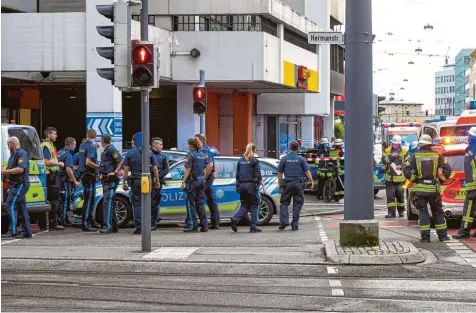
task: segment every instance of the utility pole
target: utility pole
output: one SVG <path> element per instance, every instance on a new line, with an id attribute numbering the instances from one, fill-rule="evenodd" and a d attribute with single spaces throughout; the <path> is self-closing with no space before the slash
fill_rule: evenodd
<path id="1" fill-rule="evenodd" d="M 203 113 L 201 114 L 200 115 L 200 133 L 205 135 L 205 114 Z M 201 87 L 205 87 L 205 70 L 200 70 L 199 75 L 200 73 L 200 81 L 199 86 Z"/>
<path id="2" fill-rule="evenodd" d="M 149 149 L 150 137 L 149 114 L 149 97 L 150 89 L 148 88 L 141 91 L 141 127 L 143 136 L 142 149 L 142 180 L 148 179 L 149 183 L 149 192 L 147 193 L 141 192 L 141 220 L 142 252 L 151 252 L 151 200 L 150 185 L 152 182 L 151 178 Z M 141 17 L 141 41 L 148 41 L 148 0 L 142 0 Z"/>
<path id="3" fill-rule="evenodd" d="M 345 109 L 346 115 L 346 134 L 345 139 L 346 153 L 345 186 L 344 220 L 340 225 L 340 245 L 345 246 L 373 246 L 379 244 L 378 224 L 374 219 L 373 164 L 372 104 L 373 90 L 372 47 L 373 36 L 372 29 L 372 0 L 346 0 L 346 16 L 345 49 L 346 71 L 345 79 L 346 101 Z"/>

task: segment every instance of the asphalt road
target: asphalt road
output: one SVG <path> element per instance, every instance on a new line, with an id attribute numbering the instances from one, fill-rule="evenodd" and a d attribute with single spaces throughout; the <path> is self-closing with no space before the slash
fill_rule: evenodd
<path id="1" fill-rule="evenodd" d="M 77 229 L 68 229 L 63 232 L 49 232 L 39 233 L 29 240 L 2 241 L 1 310 L 5 312 L 62 311 L 216 311 L 323 311 L 346 312 L 474 312 L 476 307 L 476 270 L 446 245 L 438 243 L 422 244 L 413 237 L 404 235 L 418 233 L 414 225 L 407 226 L 397 220 L 395 228 L 387 226 L 389 230 L 398 230 L 401 236 L 388 231 L 381 234 L 412 242 L 428 257 L 425 263 L 414 265 L 382 266 L 342 266 L 327 263 L 315 223 L 315 214 L 327 214 L 329 223 L 328 235 L 331 240 L 337 233 L 337 229 L 332 229 L 332 225 L 344 206 L 333 203 L 326 204 L 307 194 L 299 232 L 278 231 L 276 222 L 264 227 L 261 234 L 250 234 L 246 226 L 240 227 L 238 233 L 232 232 L 227 224 L 219 230 L 206 233 L 186 234 L 171 224 L 165 224 L 152 234 L 152 250 L 172 247 L 178 252 L 195 247 L 206 252 L 175 260 L 146 259 L 147 254 L 140 252 L 140 236 L 131 235 L 132 229 L 123 229 L 116 235 L 106 236 L 95 233 L 84 233 Z M 378 219 L 386 211 L 384 195 L 375 200 Z"/>

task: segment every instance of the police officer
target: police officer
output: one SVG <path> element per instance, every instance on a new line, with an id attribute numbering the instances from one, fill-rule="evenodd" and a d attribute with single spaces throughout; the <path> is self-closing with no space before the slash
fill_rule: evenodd
<path id="1" fill-rule="evenodd" d="M 423 134 L 419 141 L 420 149 L 405 162 L 405 166 L 403 170 L 406 178 L 415 183 L 413 190 L 415 194 L 415 200 L 416 206 L 419 211 L 419 222 L 421 237 L 421 242 L 430 242 L 430 219 L 427 206 L 429 202 L 431 209 L 437 234 L 440 241 L 445 241 L 450 240 L 447 234 L 447 227 L 442 206 L 438 177 L 438 169 L 442 168 L 442 173 L 445 179 L 450 177 L 451 173 L 451 168 L 446 159 L 437 152 L 432 150 L 432 141 L 429 135 Z"/>
<path id="2" fill-rule="evenodd" d="M 60 187 L 59 172 L 62 167 L 64 167 L 64 163 L 57 160 L 57 151 L 54 142 L 56 142 L 57 136 L 57 130 L 53 127 L 47 127 L 44 132 L 45 138 L 41 144 L 43 150 L 44 160 L 46 168 L 47 180 L 46 184 L 47 186 L 47 199 L 51 205 L 51 210 L 49 217 L 50 230 L 64 230 L 65 228 L 58 223 L 60 223 L 59 216 L 59 199 Z"/>
<path id="3" fill-rule="evenodd" d="M 193 137 L 187 140 L 189 152 L 186 157 L 185 170 L 181 188 L 186 191 L 187 197 L 186 203 L 187 211 L 187 222 L 188 228 L 184 229 L 185 232 L 194 232 L 198 230 L 196 214 L 198 214 L 200 221 L 200 231 L 204 232 L 208 231 L 208 223 L 206 211 L 203 204 L 204 193 L 205 187 L 205 183 L 211 173 L 213 163 L 209 160 L 207 155 L 200 151 L 201 149 L 201 144 L 198 138 Z"/>
<path id="4" fill-rule="evenodd" d="M 214 194 L 213 186 L 215 169 L 214 153 L 212 152 L 210 148 L 207 144 L 207 139 L 205 135 L 201 134 L 198 134 L 194 136 L 199 139 L 202 147 L 202 151 L 208 158 L 213 165 L 212 168 L 211 173 L 206 181 L 204 194 L 205 193 L 206 202 L 210 212 L 210 220 L 211 224 L 210 229 L 219 229 L 220 221 L 219 211 Z"/>
<path id="5" fill-rule="evenodd" d="M 73 184 L 75 188 L 80 188 L 80 184 L 75 177 L 73 171 L 74 163 L 72 154 L 76 147 L 76 143 L 75 139 L 71 137 L 67 137 L 65 140 L 65 147 L 58 152 L 58 160 L 64 163 L 64 167 L 60 170 L 59 175 L 61 186 L 61 190 L 59 200 L 60 209 L 59 212 L 59 223 L 63 226 L 67 226 L 67 213 L 68 209 L 71 205 L 72 198 L 71 194 L 72 186 Z"/>
<path id="6" fill-rule="evenodd" d="M 88 129 L 86 136 L 86 140 L 80 145 L 79 152 L 79 166 L 78 170 L 80 175 L 84 190 L 84 200 L 82 210 L 82 231 L 96 231 L 100 226 L 93 220 L 92 213 L 94 210 L 96 191 L 96 179 L 99 169 L 97 152 L 95 142 L 97 135 L 96 131 L 93 129 Z"/>
<path id="7" fill-rule="evenodd" d="M 119 179 L 118 174 L 122 167 L 122 163 L 123 159 L 121 155 L 114 145 L 111 144 L 111 136 L 105 133 L 101 138 L 101 144 L 104 150 L 101 156 L 100 175 L 103 188 L 103 223 L 104 227 L 100 230 L 101 233 L 106 234 L 114 233 L 118 231 L 117 217 L 113 208 L 113 203 L 117 187 L 118 187 Z"/>
<path id="8" fill-rule="evenodd" d="M 160 220 L 160 204 L 162 195 L 161 192 L 163 185 L 165 185 L 165 177 L 169 171 L 169 166 L 167 156 L 162 152 L 163 146 L 163 141 L 160 137 L 156 137 L 152 139 L 152 152 L 156 160 L 157 164 L 159 180 L 159 186 L 152 189 L 152 197 L 151 204 L 152 213 L 151 211 L 152 221 L 152 230 L 157 230 L 157 224 Z"/>
<path id="9" fill-rule="evenodd" d="M 129 184 L 131 188 L 130 196 L 133 208 L 134 222 L 135 230 L 134 228 L 133 234 L 141 234 L 141 187 L 142 165 L 142 133 L 135 133 L 132 139 L 132 145 L 133 149 L 129 150 L 126 154 L 123 161 L 124 170 L 123 183 L 123 188 L 125 191 L 129 190 Z M 158 188 L 160 187 L 159 179 L 158 177 L 157 162 L 150 149 L 146 149 L 145 152 L 149 154 L 153 181 L 153 187 Z M 151 225 L 153 222 L 151 218 Z M 129 177 L 129 172 L 131 173 Z"/>
<path id="10" fill-rule="evenodd" d="M 10 185 L 6 201 L 6 206 L 9 218 L 9 230 L 7 234 L 2 235 L 2 238 L 17 237 L 17 221 L 18 211 L 20 210 L 24 220 L 21 236 L 27 238 L 32 238 L 32 233 L 29 214 L 27 209 L 25 196 L 30 186 L 29 179 L 29 157 L 26 151 L 22 149 L 18 137 L 12 136 L 7 140 L 7 144 L 10 151 L 10 155 L 6 169 L 2 169 L 2 175 L 8 176 L 8 181 Z"/>
<path id="11" fill-rule="evenodd" d="M 384 177 L 386 184 L 387 207 L 388 213 L 385 218 L 396 218 L 396 212 L 398 209 L 398 216 L 403 218 L 405 209 L 404 196 L 404 191 L 403 186 L 406 180 L 401 170 L 402 170 L 407 157 L 407 150 L 401 146 L 402 142 L 400 135 L 394 135 L 391 140 L 392 146 L 385 148 L 382 160 L 383 167 L 386 171 Z"/>
<path id="12" fill-rule="evenodd" d="M 236 189 L 240 194 L 241 205 L 239 210 L 231 219 L 231 227 L 234 232 L 237 232 L 239 221 L 251 210 L 251 219 L 250 232 L 252 233 L 261 232 L 262 230 L 257 227 L 259 206 L 259 189 L 258 185 L 262 185 L 262 193 L 266 192 L 265 186 L 262 179 L 259 161 L 254 155 L 253 147 L 254 143 L 249 143 L 246 147 L 244 156 L 240 158 L 237 164 L 236 181 Z"/>
<path id="13" fill-rule="evenodd" d="M 289 147 L 291 152 L 281 159 L 278 168 L 278 187 L 282 192 L 280 210 L 280 222 L 279 229 L 284 230 L 286 226 L 289 226 L 289 218 L 288 207 L 293 197 L 293 219 L 291 224 L 292 230 L 297 232 L 301 209 L 304 203 L 304 195 L 302 182 L 305 175 L 311 184 L 311 190 L 313 187 L 313 182 L 311 173 L 308 165 L 305 159 L 297 154 L 297 151 L 299 146 L 297 141 L 291 142 Z"/>
<path id="14" fill-rule="evenodd" d="M 458 233 L 453 237 L 457 239 L 462 239 L 471 237 L 476 238 L 476 232 L 470 235 L 470 230 L 476 216 L 476 181 L 474 178 L 476 175 L 476 127 L 472 127 L 469 132 L 468 148 L 467 146 L 464 163 L 465 179 L 465 185 L 466 197 L 464 205 L 462 222 Z"/>

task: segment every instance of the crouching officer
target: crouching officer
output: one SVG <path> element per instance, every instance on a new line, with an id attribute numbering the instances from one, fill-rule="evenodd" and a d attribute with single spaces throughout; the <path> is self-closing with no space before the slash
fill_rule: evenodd
<path id="1" fill-rule="evenodd" d="M 440 241 L 446 241 L 451 239 L 447 234 L 447 227 L 441 200 L 438 176 L 438 169 L 442 168 L 442 173 L 445 178 L 449 178 L 451 174 L 451 168 L 446 159 L 436 151 L 432 150 L 432 141 L 429 135 L 423 134 L 419 141 L 420 149 L 406 161 L 403 171 L 406 178 L 415 183 L 413 190 L 415 194 L 415 200 L 416 206 L 419 212 L 419 223 L 421 235 L 421 242 L 430 242 L 430 218 L 428 212 L 427 204 L 429 203 L 431 208 L 437 234 Z"/>
<path id="2" fill-rule="evenodd" d="M 6 201 L 6 206 L 8 213 L 10 223 L 8 233 L 3 235 L 2 238 L 17 237 L 17 220 L 18 212 L 20 209 L 24 220 L 23 227 L 22 236 L 26 238 L 32 238 L 32 233 L 29 214 L 27 209 L 25 196 L 30 186 L 29 179 L 29 157 L 26 151 L 22 149 L 18 137 L 12 136 L 6 141 L 11 154 L 8 161 L 7 168 L 2 170 L 2 175 L 8 176 L 8 181 L 10 185 Z"/>
<path id="3" fill-rule="evenodd" d="M 470 235 L 470 230 L 476 216 L 476 143 L 476 127 L 472 127 L 469 131 L 469 137 L 468 146 L 466 149 L 464 164 L 465 180 L 466 183 L 464 188 L 466 192 L 466 197 L 464 206 L 462 222 L 458 233 L 453 237 L 457 239 L 462 239 L 471 237 L 476 238 L 476 232 Z"/>
<path id="4" fill-rule="evenodd" d="M 73 183 L 75 188 L 79 188 L 80 184 L 77 180 L 73 172 L 74 162 L 72 154 L 76 147 L 76 143 L 75 139 L 71 137 L 67 137 L 65 140 L 65 147 L 58 152 L 58 161 L 64 163 L 64 167 L 61 168 L 59 173 L 61 192 L 60 190 L 59 204 L 60 208 L 59 213 L 59 223 L 63 226 L 67 226 L 67 212 L 71 205 L 72 198 L 71 193 Z"/>
<path id="5" fill-rule="evenodd" d="M 163 148 L 163 141 L 160 137 L 156 137 L 152 139 L 152 152 L 156 160 L 158 169 L 159 181 L 159 186 L 152 189 L 151 209 L 152 209 L 151 215 L 152 219 L 152 230 L 157 229 L 157 223 L 161 220 L 160 215 L 160 204 L 162 195 L 161 192 L 163 185 L 165 185 L 165 176 L 169 173 L 169 168 L 167 156 L 163 153 L 161 153 Z"/>
<path id="6" fill-rule="evenodd" d="M 181 188 L 186 191 L 187 197 L 186 203 L 187 211 L 187 220 L 188 228 L 184 229 L 185 232 L 194 232 L 198 230 L 196 214 L 198 214 L 200 220 L 201 232 L 205 232 L 208 231 L 208 223 L 206 211 L 203 204 L 206 178 L 211 174 L 213 163 L 208 159 L 208 155 L 201 152 L 201 144 L 198 138 L 194 137 L 188 140 L 188 145 L 189 153 L 186 158 L 185 171 Z"/>
<path id="7" fill-rule="evenodd" d="M 291 226 L 293 231 L 297 231 L 301 210 L 304 203 L 304 194 L 303 187 L 304 177 L 307 177 L 308 183 L 310 182 L 310 189 L 313 189 L 314 186 L 311 173 L 308 165 L 305 159 L 297 153 L 299 146 L 298 141 L 292 141 L 289 146 L 291 152 L 281 159 L 278 168 L 278 187 L 282 192 L 280 210 L 280 224 L 279 229 L 284 230 L 286 226 L 289 226 L 289 216 L 288 207 L 293 197 L 293 218 Z"/>
<path id="8" fill-rule="evenodd" d="M 142 138 L 142 133 L 135 133 L 132 139 L 132 143 L 133 149 L 129 150 L 126 154 L 123 161 L 124 170 L 123 183 L 123 188 L 125 191 L 129 190 L 129 184 L 131 187 L 130 196 L 133 208 L 134 222 L 135 229 L 133 234 L 141 234 L 141 188 L 142 166 L 142 153 L 143 149 Z M 160 187 L 158 177 L 157 162 L 150 149 L 147 149 L 143 152 L 149 154 L 151 167 L 153 174 L 153 187 L 158 188 Z M 130 178 L 129 176 L 129 172 L 131 172 Z"/>
<path id="9" fill-rule="evenodd" d="M 250 143 L 246 146 L 245 154 L 239 160 L 237 165 L 236 180 L 236 189 L 240 194 L 241 206 L 239 210 L 231 219 L 231 227 L 234 232 L 237 232 L 237 226 L 241 219 L 251 210 L 251 219 L 250 232 L 252 233 L 261 232 L 262 230 L 257 227 L 258 220 L 259 191 L 258 183 L 263 188 L 262 193 L 266 192 L 265 186 L 262 179 L 259 161 L 254 155 L 254 151 L 253 150 L 254 144 Z"/>
<path id="10" fill-rule="evenodd" d="M 114 233 L 118 232 L 118 226 L 117 217 L 113 208 L 113 203 L 117 187 L 118 187 L 119 179 L 118 174 L 122 167 L 123 159 L 120 153 L 111 143 L 111 135 L 106 134 L 101 137 L 101 144 L 104 150 L 101 156 L 100 175 L 103 188 L 103 214 L 104 228 L 100 230 L 101 233 L 106 234 Z"/>

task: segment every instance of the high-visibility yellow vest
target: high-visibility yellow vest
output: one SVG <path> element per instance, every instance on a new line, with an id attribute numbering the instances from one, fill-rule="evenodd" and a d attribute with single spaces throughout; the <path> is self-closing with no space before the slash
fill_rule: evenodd
<path id="1" fill-rule="evenodd" d="M 48 140 L 44 140 L 41 144 L 42 149 L 43 151 L 45 147 L 48 148 L 49 152 L 51 157 L 50 157 L 49 161 L 56 162 L 58 162 L 57 156 L 57 152 L 55 147 L 52 142 Z M 46 170 L 46 174 L 48 174 L 51 172 L 55 172 L 59 171 L 59 166 L 46 166 L 45 164 Z"/>

